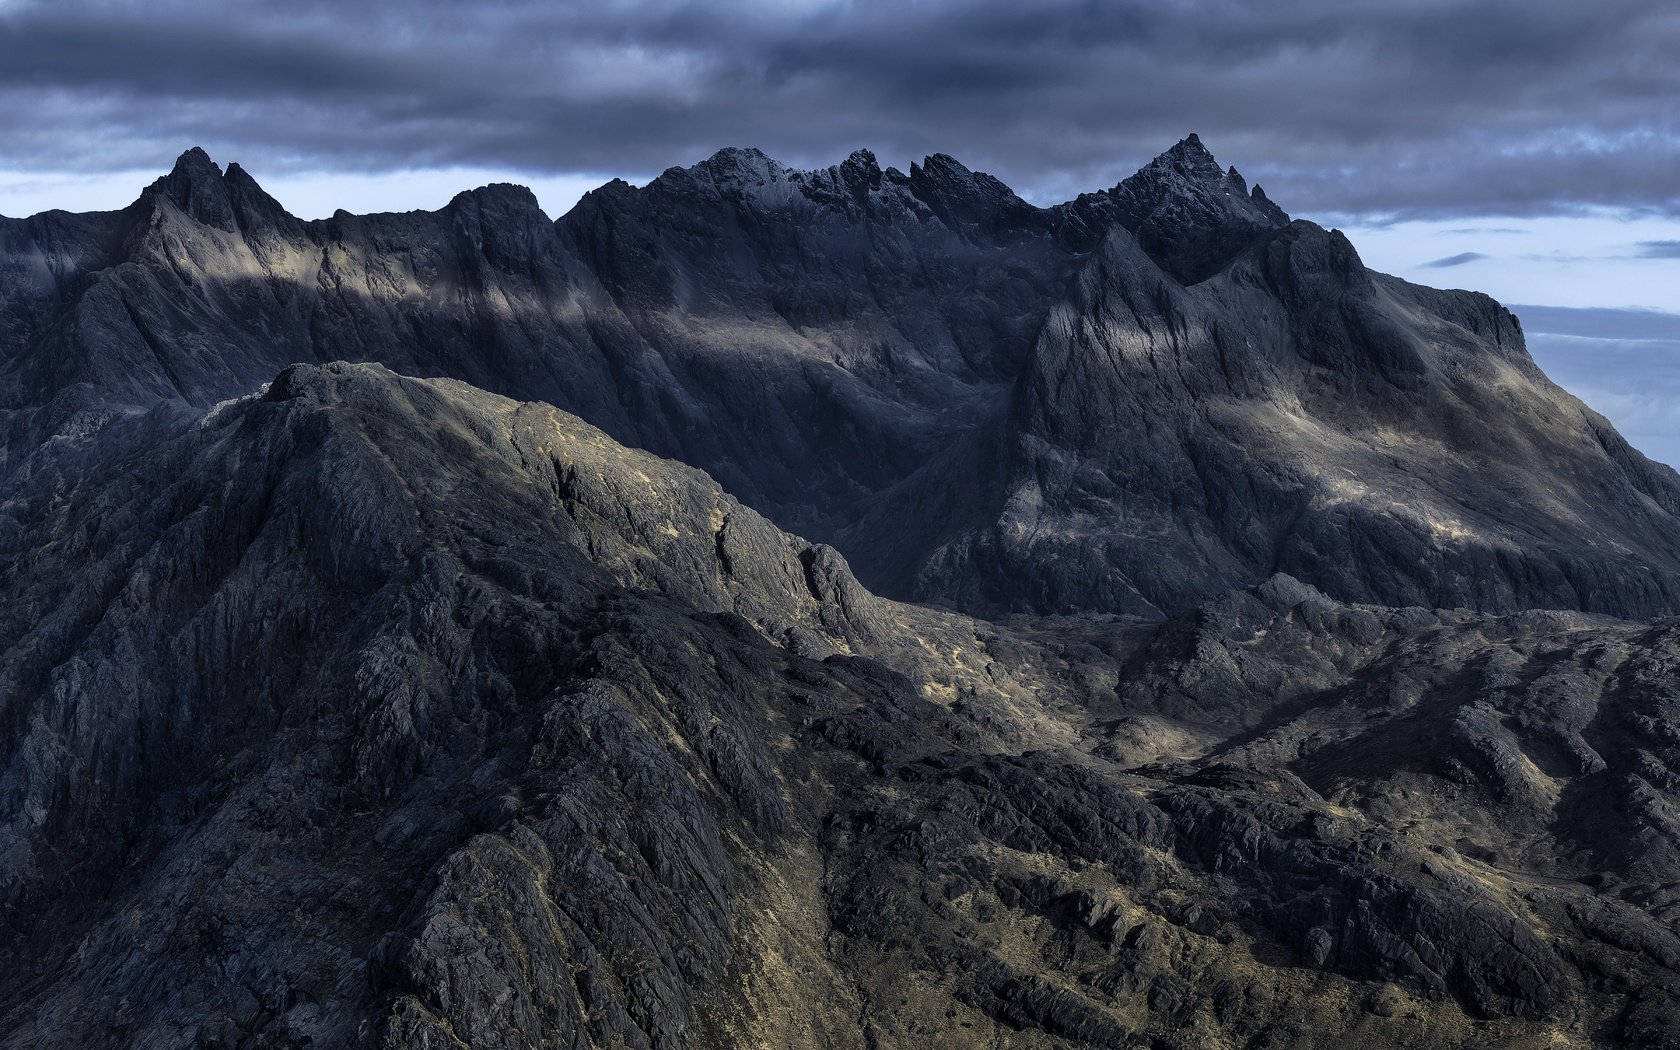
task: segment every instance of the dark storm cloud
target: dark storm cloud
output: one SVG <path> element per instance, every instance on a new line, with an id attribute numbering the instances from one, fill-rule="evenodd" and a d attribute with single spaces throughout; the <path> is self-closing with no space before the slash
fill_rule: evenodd
<path id="1" fill-rule="evenodd" d="M 1422 267 L 1433 268 L 1446 268 L 1455 267 L 1487 258 L 1487 256 L 1481 253 L 1467 251 L 1421 264 Z"/>
<path id="2" fill-rule="evenodd" d="M 728 144 L 754 144 L 795 165 L 831 164 L 860 144 L 899 164 L 945 150 L 1044 201 L 1113 182 L 1192 129 L 1291 210 L 1317 215 L 1382 213 L 1401 217 L 1552 212 L 1598 206 L 1680 214 L 1680 62 L 1680 10 L 1667 0 L 1351 2 L 984 0 L 883 4 L 803 2 L 427 3 L 206 2 L 78 3 L 0 0 L 0 129 L 8 168 L 107 170 L 161 165 L 192 141 L 256 170 L 375 170 L 459 164 L 549 172 L 651 173 Z"/>

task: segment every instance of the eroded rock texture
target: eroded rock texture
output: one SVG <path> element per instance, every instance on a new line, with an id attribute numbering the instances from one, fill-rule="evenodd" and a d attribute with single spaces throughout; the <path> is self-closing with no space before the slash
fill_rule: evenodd
<path id="1" fill-rule="evenodd" d="M 792 171 L 754 150 L 729 150 L 639 188 L 613 182 L 551 222 L 524 188 L 496 185 L 461 194 L 438 212 L 294 220 L 236 164 L 223 171 L 196 149 L 123 212 L 0 221 L 0 410 L 10 471 L 44 439 L 95 430 L 115 415 L 174 401 L 199 409 L 249 392 L 292 362 L 379 361 L 405 374 L 443 376 L 572 411 L 625 443 L 694 464 L 781 527 L 837 546 L 877 592 L 980 612 L 1176 614 L 1219 592 L 1285 571 L 1342 600 L 1510 611 L 1545 606 L 1641 617 L 1680 611 L 1680 561 L 1673 548 L 1680 480 L 1628 447 L 1606 422 L 1546 380 L 1526 355 L 1517 319 L 1483 295 L 1423 289 L 1367 270 L 1342 235 L 1289 217 L 1190 136 L 1119 186 L 1044 210 L 946 156 L 884 172 L 866 150 L 825 171 Z"/>
<path id="2" fill-rule="evenodd" d="M 555 223 L 518 186 L 483 187 L 434 212 L 296 221 L 235 165 L 223 170 L 195 150 L 123 211 L 0 222 L 0 1047 L 728 1050 L 735 1048 L 1673 1047 L 1680 1027 L 1680 620 L 1679 482 L 1534 368 L 1515 318 L 1485 296 L 1420 288 L 1367 270 L 1342 234 L 1290 218 L 1190 137 L 1117 187 L 1043 210 L 945 156 L 884 172 L 866 151 L 814 173 L 735 149 L 637 188 L 611 183 Z"/>
<path id="3" fill-rule="evenodd" d="M 1675 933 L 1676 629 L 1549 611 L 1504 616 L 1346 605 L 1281 574 L 1162 623 L 1100 617 L 981 621 L 871 596 L 832 549 L 786 536 L 693 469 L 630 450 L 556 409 L 364 365 L 287 368 L 261 392 L 203 414 L 166 406 L 41 450 L 8 490 L 3 538 L 4 928 L 0 1039 L 6 1046 L 741 1047 L 1667 1046 L 1680 1020 L 1680 942 Z"/>

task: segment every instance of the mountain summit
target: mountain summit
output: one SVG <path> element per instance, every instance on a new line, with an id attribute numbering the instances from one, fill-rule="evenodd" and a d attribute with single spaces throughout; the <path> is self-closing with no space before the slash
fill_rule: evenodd
<path id="1" fill-rule="evenodd" d="M 898 172 L 861 150 L 828 170 L 794 171 L 756 150 L 730 149 L 637 187 L 610 183 L 552 222 L 525 190 L 494 186 L 459 196 L 440 212 L 293 220 L 235 164 L 224 173 L 195 149 L 126 212 L 0 223 L 1 324 L 13 349 L 0 369 L 9 430 L 36 440 L 169 401 L 203 408 L 252 389 L 293 361 L 365 360 L 553 403 L 599 425 L 618 440 L 697 465 L 778 524 L 837 546 L 876 590 L 986 613 L 1097 611 L 1162 617 L 1283 570 L 1344 600 L 1502 611 L 1541 607 L 1644 616 L 1680 609 L 1680 558 L 1673 546 L 1680 481 L 1627 446 L 1606 422 L 1549 382 L 1526 355 L 1518 321 L 1486 296 L 1426 289 L 1367 270 L 1345 236 L 1289 217 L 1190 135 L 1114 188 L 1036 209 L 995 179 L 938 154 Z"/>
<path id="2" fill-rule="evenodd" d="M 378 365 L 289 366 L 257 393 L 199 413 L 168 404 L 40 451 L 31 484 L 12 478 L 0 542 L 0 896 L 7 906 L 0 977 L 0 1047 L 347 1046 L 380 1050 L 553 1045 L 658 1049 L 907 1045 L 1118 1048 L 1265 1041 L 1288 1046 L 1661 1046 L 1680 1018 L 1680 942 L 1661 917 L 1676 905 L 1675 629 L 1557 613 L 1504 616 L 1346 606 L 1282 574 L 1155 625 L 1067 617 L 1000 625 L 876 598 L 833 549 L 785 535 L 692 468 L 625 448 L 573 416 L 450 381 L 405 379 Z"/>
<path id="3" fill-rule="evenodd" d="M 1342 233 L 1289 217 L 1191 136 L 1120 185 L 1045 209 L 943 154 L 884 171 L 866 150 L 814 172 L 734 149 L 637 187 L 611 182 L 555 221 L 519 186 L 470 189 L 437 211 L 295 220 L 242 171 L 192 151 L 127 210 L 0 223 L 0 1047 L 739 1050 L 1301 1047 L 1672 1047 L 1680 1024 L 1680 626 L 1680 476 L 1649 462 L 1533 365 L 1517 319 L 1487 296 L 1422 288 L 1367 269 Z"/>
<path id="4" fill-rule="evenodd" d="M 1194 284 L 1218 272 L 1235 252 L 1261 232 L 1286 226 L 1290 217 L 1269 201 L 1256 185 L 1252 195 L 1234 167 L 1225 172 L 1193 133 L 1106 194 L 1116 210 L 1114 220 L 1133 233 L 1155 261 L 1183 283 Z"/>

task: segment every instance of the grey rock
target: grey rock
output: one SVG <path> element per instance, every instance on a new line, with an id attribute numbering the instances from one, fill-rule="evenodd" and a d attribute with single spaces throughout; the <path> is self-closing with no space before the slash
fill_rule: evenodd
<path id="1" fill-rule="evenodd" d="M 1661 1045 L 1680 1020 L 1680 942 L 1672 933 L 1680 628 L 1551 611 L 1502 616 L 1348 605 L 1281 575 L 1159 624 L 1092 617 L 989 623 L 872 596 L 833 550 L 784 535 L 694 469 L 628 449 L 564 412 L 364 364 L 290 367 L 263 392 L 201 414 L 164 406 L 37 452 L 29 478 L 11 478 L 0 542 L 2 774 L 0 1046 L 700 1047 L 1374 1045 Z"/>
<path id="2" fill-rule="evenodd" d="M 609 183 L 554 223 L 522 187 L 484 186 L 433 212 L 296 221 L 241 170 L 192 151 L 127 210 L 0 223 L 0 1047 L 730 1048 L 1669 1046 L 1680 1023 L 1680 685 L 1679 570 L 1680 483 L 1537 371 L 1514 317 L 1485 296 L 1420 288 L 1367 270 L 1342 234 L 1290 218 L 1191 137 L 1115 188 L 1043 210 L 944 155 L 896 172 L 862 150 L 826 171 L 795 172 L 754 150 L 729 150 L 639 188 Z"/>
<path id="3" fill-rule="evenodd" d="M 406 374 L 444 376 L 577 413 L 624 443 L 696 465 L 779 525 L 838 548 L 876 592 L 983 612 L 1177 614 L 1222 591 L 1286 571 L 1342 600 L 1503 611 L 1556 607 L 1638 617 L 1680 611 L 1680 561 L 1673 546 L 1680 480 L 1627 446 L 1609 424 L 1550 383 L 1527 357 L 1517 320 L 1485 296 L 1420 288 L 1367 270 L 1343 235 L 1289 217 L 1191 136 L 1116 187 L 1044 210 L 941 154 L 899 173 L 862 150 L 830 169 L 795 172 L 754 150 L 730 150 L 637 188 L 615 181 L 551 222 L 526 189 L 496 185 L 460 194 L 440 211 L 296 221 L 234 164 L 224 173 L 196 149 L 122 212 L 0 221 L 0 422 L 7 436 L 0 471 L 26 474 L 36 448 L 171 401 L 199 410 L 251 391 L 293 362 L 377 361 Z"/>

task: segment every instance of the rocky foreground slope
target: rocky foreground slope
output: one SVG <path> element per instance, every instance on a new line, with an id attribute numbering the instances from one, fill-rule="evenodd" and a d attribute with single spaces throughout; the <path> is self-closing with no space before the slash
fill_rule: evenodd
<path id="1" fill-rule="evenodd" d="M 200 409 L 249 392 L 294 361 L 375 360 L 406 374 L 445 376 L 573 412 L 625 443 L 695 464 L 783 528 L 836 545 L 877 592 L 980 612 L 1179 614 L 1214 595 L 1285 571 L 1341 600 L 1506 612 L 1543 606 L 1639 617 L 1680 612 L 1680 479 L 1631 450 L 1606 422 L 1549 382 L 1528 359 L 1517 320 L 1486 296 L 1421 288 L 1367 270 L 1342 235 L 1289 217 L 1190 137 L 1117 186 L 1050 209 L 1030 206 L 996 180 L 939 155 L 900 173 L 861 151 L 826 171 L 793 171 L 753 150 L 730 150 L 637 188 L 614 182 L 551 222 L 526 189 L 497 185 L 459 195 L 441 211 L 297 221 L 235 164 L 223 171 L 195 149 L 124 211 L 0 220 L 0 470 L 15 470 L 40 442 L 170 402 Z"/>
<path id="2" fill-rule="evenodd" d="M 1282 574 L 1161 622 L 1096 616 L 987 622 L 873 597 L 832 549 L 786 536 L 693 469 L 630 450 L 556 409 L 365 365 L 288 367 L 260 392 L 204 412 L 169 403 L 39 447 L 5 481 L 0 541 L 0 1045 L 12 1047 L 1347 1047 L 1671 1046 L 1680 1024 L 1680 939 L 1675 932 L 1680 803 L 1680 629 L 1566 612 L 1484 614 L 1346 605 Z"/>

